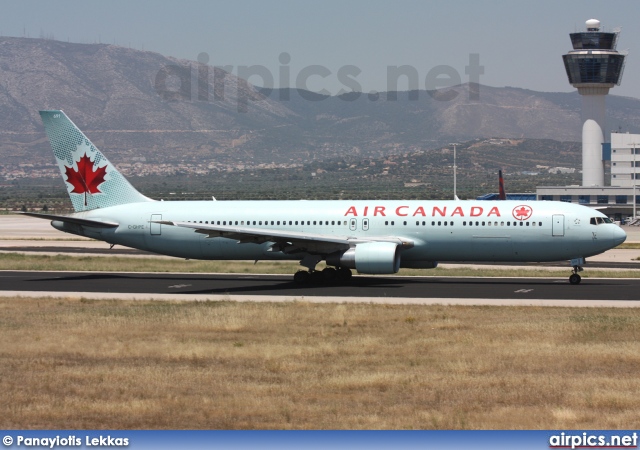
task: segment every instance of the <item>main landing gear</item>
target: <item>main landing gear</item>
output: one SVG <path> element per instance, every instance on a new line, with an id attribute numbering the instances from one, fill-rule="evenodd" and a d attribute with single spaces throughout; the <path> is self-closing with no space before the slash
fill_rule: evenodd
<path id="1" fill-rule="evenodd" d="M 346 282 L 351 279 L 352 273 L 350 269 L 338 267 L 340 268 L 327 267 L 321 271 L 311 270 L 310 271 L 302 270 L 295 273 L 293 279 L 296 284 L 304 285 L 305 284 L 322 284 L 341 283 Z"/>
<path id="2" fill-rule="evenodd" d="M 569 279 L 570 284 L 576 285 L 581 283 L 581 276 L 578 274 L 584 270 L 582 266 L 585 262 L 584 258 L 577 258 L 579 259 L 570 260 L 573 268 L 573 272 Z"/>

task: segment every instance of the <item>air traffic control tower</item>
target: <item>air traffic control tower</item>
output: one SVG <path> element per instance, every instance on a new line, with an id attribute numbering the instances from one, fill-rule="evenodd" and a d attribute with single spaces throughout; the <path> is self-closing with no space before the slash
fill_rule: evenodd
<path id="1" fill-rule="evenodd" d="M 569 81 L 577 89 L 582 99 L 582 157 L 583 171 L 582 186 L 604 186 L 604 168 L 603 147 L 605 132 L 605 97 L 608 93 L 610 88 L 620 84 L 626 55 L 615 50 L 619 31 L 609 32 L 600 31 L 600 21 L 593 19 L 586 21 L 586 32 L 578 32 L 570 34 L 573 50 L 562 56 Z"/>

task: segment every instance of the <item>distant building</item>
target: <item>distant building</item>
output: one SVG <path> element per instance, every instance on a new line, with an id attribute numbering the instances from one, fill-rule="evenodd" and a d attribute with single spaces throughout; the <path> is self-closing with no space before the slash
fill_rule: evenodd
<path id="1" fill-rule="evenodd" d="M 640 173 L 638 173 L 638 166 L 640 166 L 640 134 L 618 133 L 611 133 L 611 186 L 632 187 L 637 183 L 640 178 Z"/>

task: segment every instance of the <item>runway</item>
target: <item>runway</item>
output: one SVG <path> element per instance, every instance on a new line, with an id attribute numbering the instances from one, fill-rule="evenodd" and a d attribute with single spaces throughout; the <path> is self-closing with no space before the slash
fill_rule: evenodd
<path id="1" fill-rule="evenodd" d="M 566 278 L 478 278 L 355 276 L 348 285 L 325 286 L 321 285 L 302 286 L 292 283 L 290 275 L 173 274 L 140 273 L 2 271 L 0 275 L 0 295 L 102 298 L 187 300 L 291 301 L 296 300 L 312 301 L 432 304 L 491 304 L 589 306 L 639 306 L 640 279 L 584 279 L 581 285 L 570 285 Z"/>
<path id="2" fill-rule="evenodd" d="M 289 275 L 174 274 L 61 272 L 30 272 L 0 271 L 0 296 L 97 298 L 185 300 L 284 301 L 399 303 L 408 304 L 466 304 L 489 305 L 497 304 L 579 306 L 640 306 L 640 280 L 583 278 L 582 284 L 575 286 L 568 284 L 569 267 L 566 262 L 541 266 L 558 269 L 558 278 L 480 278 L 355 276 L 349 286 L 301 286 L 293 284 Z M 164 257 L 117 246 L 111 250 L 106 243 L 70 236 L 51 227 L 49 222 L 29 217 L 9 215 L 0 217 L 0 250 L 36 254 L 114 255 L 136 257 Z M 589 259 L 587 269 L 598 268 L 613 270 L 640 268 L 640 250 L 616 249 Z M 631 242 L 640 242 L 640 227 L 625 227 Z M 542 265 L 529 264 L 522 267 L 537 268 Z"/>

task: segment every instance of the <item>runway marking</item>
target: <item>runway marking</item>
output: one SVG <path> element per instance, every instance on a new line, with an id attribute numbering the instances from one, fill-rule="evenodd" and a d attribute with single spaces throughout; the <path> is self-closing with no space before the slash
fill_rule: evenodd
<path id="1" fill-rule="evenodd" d="M 175 288 L 177 289 L 192 286 L 191 284 L 178 284 L 174 285 L 168 286 L 168 288 Z"/>
<path id="2" fill-rule="evenodd" d="M 534 290 L 535 289 L 520 289 L 513 292 L 517 293 L 528 293 Z"/>

